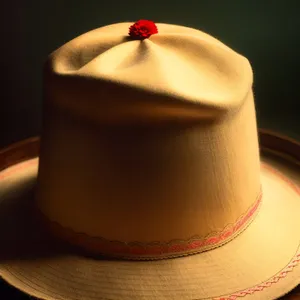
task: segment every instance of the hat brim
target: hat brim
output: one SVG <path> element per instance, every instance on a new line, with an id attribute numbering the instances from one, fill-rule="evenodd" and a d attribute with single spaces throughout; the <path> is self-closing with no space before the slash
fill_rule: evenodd
<path id="1" fill-rule="evenodd" d="M 6 149 L 0 153 L 0 233 L 0 274 L 6 281 L 24 292 L 41 299 L 52 300 L 64 299 L 81 300 L 104 299 L 108 300 L 176 299 L 186 300 L 215 299 L 275 299 L 286 294 L 300 283 L 300 143 L 267 131 L 260 131 L 260 141 L 262 152 L 262 161 L 261 178 L 263 190 L 263 198 L 258 214 L 249 226 L 238 236 L 226 244 L 213 250 L 180 258 L 155 261 L 125 261 L 87 257 L 58 242 L 39 226 L 32 214 L 33 197 L 38 168 L 38 139 L 33 139 Z"/>

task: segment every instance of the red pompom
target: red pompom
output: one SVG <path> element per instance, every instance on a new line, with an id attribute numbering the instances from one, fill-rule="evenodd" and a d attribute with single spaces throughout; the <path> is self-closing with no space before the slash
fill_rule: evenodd
<path id="1" fill-rule="evenodd" d="M 145 20 L 140 20 L 130 26 L 129 30 L 129 34 L 132 38 L 142 40 L 148 38 L 152 35 L 158 33 L 158 31 L 157 27 L 153 21 Z"/>

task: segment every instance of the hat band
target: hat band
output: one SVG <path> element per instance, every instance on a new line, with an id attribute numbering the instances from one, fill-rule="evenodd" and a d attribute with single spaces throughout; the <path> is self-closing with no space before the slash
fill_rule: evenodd
<path id="1" fill-rule="evenodd" d="M 222 245 L 231 240 L 243 231 L 251 222 L 254 218 L 260 206 L 262 199 L 262 191 L 260 193 L 253 205 L 249 208 L 247 212 L 240 217 L 235 223 L 227 225 L 222 231 L 211 233 L 205 237 L 195 236 L 187 240 L 173 240 L 169 242 L 153 242 L 149 243 L 135 242 L 129 242 L 111 241 L 101 237 L 92 237 L 87 234 L 74 232 L 72 229 L 64 227 L 58 223 L 51 221 L 44 216 L 43 219 L 52 234 L 56 237 L 74 246 L 76 246 L 92 254 L 130 260 L 154 260 L 184 256 L 194 254 L 213 249 Z"/>

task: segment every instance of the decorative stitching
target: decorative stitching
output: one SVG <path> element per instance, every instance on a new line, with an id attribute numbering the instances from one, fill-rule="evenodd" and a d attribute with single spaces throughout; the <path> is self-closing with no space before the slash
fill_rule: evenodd
<path id="1" fill-rule="evenodd" d="M 285 278 L 298 264 L 300 261 L 300 254 L 297 254 L 293 260 L 279 273 L 267 281 L 248 289 L 232 294 L 226 297 L 221 297 L 213 298 L 213 300 L 236 300 L 237 298 L 244 297 L 248 295 L 251 295 L 256 292 L 262 291 L 266 288 L 270 287 L 271 285 L 276 283 L 281 279 Z"/>
<path id="2" fill-rule="evenodd" d="M 101 237 L 97 237 L 89 236 L 88 234 L 76 232 L 70 228 L 65 227 L 54 221 L 49 220 L 45 215 L 42 215 L 42 221 L 50 230 L 55 236 L 74 245 L 81 247 L 96 254 L 107 255 L 113 257 L 138 260 L 151 260 L 184 256 L 194 254 L 212 249 L 220 246 L 226 243 L 242 232 L 251 222 L 259 209 L 262 199 L 262 193 L 261 191 L 258 197 L 254 204 L 250 207 L 246 213 L 239 218 L 235 223 L 227 225 L 222 231 L 209 233 L 206 237 L 194 236 L 187 240 L 174 240 L 167 242 L 152 242 L 148 243 L 134 242 L 111 241 Z M 37 213 L 43 214 L 41 211 Z"/>

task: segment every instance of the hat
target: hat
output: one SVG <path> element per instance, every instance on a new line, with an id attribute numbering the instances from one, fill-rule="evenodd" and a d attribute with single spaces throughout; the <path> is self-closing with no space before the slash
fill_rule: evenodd
<path id="1" fill-rule="evenodd" d="M 253 74 L 248 60 L 212 37 L 196 29 L 142 20 L 136 23 L 120 23 L 100 28 L 82 35 L 66 44 L 50 55 L 44 70 L 44 93 L 43 128 L 40 145 L 38 139 L 32 139 L 3 150 L 0 155 L 0 245 L 0 274 L 8 283 L 33 296 L 48 300 L 120 300 L 178 299 L 183 300 L 218 299 L 275 299 L 291 291 L 300 281 L 300 144 L 293 140 L 268 131 L 262 131 L 258 135 L 252 86 Z"/>

